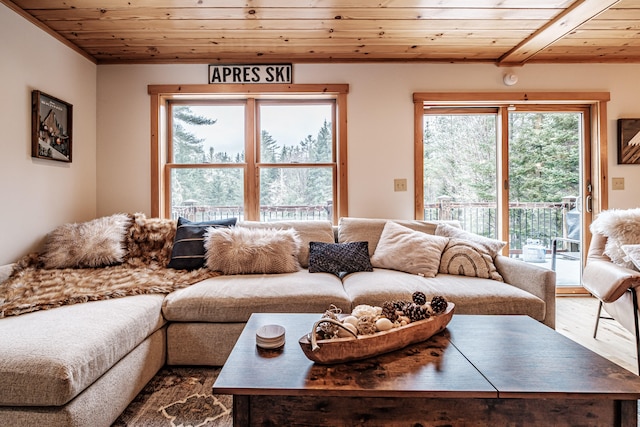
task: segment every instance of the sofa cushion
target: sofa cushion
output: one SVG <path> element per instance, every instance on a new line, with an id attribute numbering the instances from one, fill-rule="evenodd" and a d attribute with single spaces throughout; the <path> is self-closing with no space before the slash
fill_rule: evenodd
<path id="1" fill-rule="evenodd" d="M 444 250 L 440 261 L 439 272 L 449 274 L 492 279 L 493 280 L 503 281 L 502 276 L 498 273 L 491 254 L 481 245 L 472 241 L 455 238 L 451 238 Z"/>
<path id="2" fill-rule="evenodd" d="M 397 271 L 374 268 L 374 272 L 361 272 L 352 274 L 343 278 L 343 284 L 346 292 L 352 300 L 354 306 L 361 304 L 382 305 L 385 301 L 402 300 L 410 300 L 414 291 L 423 291 L 429 300 L 436 295 L 443 295 L 447 300 L 456 304 L 456 314 L 496 314 L 509 315 L 513 314 L 528 315 L 536 320 L 543 321 L 545 317 L 545 301 L 525 291 L 505 283 L 483 278 L 439 274 L 434 278 L 426 278 Z"/>
<path id="3" fill-rule="evenodd" d="M 162 295 L 140 295 L 103 301 L 89 302 L 0 319 L 0 380 L 0 405 L 41 406 L 60 406 L 68 402 L 99 378 L 114 365 L 165 323 L 161 315 Z"/>
<path id="4" fill-rule="evenodd" d="M 70 268 L 101 267 L 121 263 L 126 255 L 125 244 L 125 238 L 132 219 L 127 214 L 116 214 L 110 216 L 98 218 L 87 222 L 65 224 L 56 228 L 47 235 L 44 250 L 41 257 L 44 267 L 49 269 Z"/>
<path id="5" fill-rule="evenodd" d="M 360 271 L 372 271 L 372 267 L 369 256 L 367 242 L 332 243 L 314 242 L 310 242 L 309 253 L 309 272 L 312 273 L 324 272 L 334 274 L 338 276 Z"/>
<path id="6" fill-rule="evenodd" d="M 442 252 L 448 242 L 448 238 L 433 235 L 412 230 L 392 221 L 388 221 L 382 231 L 376 250 L 371 258 L 371 262 L 374 267 L 392 269 L 420 275 L 427 277 L 433 277 L 437 274 Z"/>
<path id="7" fill-rule="evenodd" d="M 367 241 L 369 248 L 369 254 L 373 255 L 377 247 L 380 237 L 385 226 L 389 220 L 385 219 L 359 218 L 343 217 L 339 219 L 338 234 L 338 242 L 344 242 Z M 396 223 L 414 230 L 434 235 L 438 222 L 413 220 L 392 220 Z"/>
<path id="8" fill-rule="evenodd" d="M 262 275 L 242 275 L 220 276 L 206 280 L 167 295 L 163 304 L 163 314 L 167 320 L 183 322 L 246 322 L 253 312 L 291 312 L 324 313 L 333 303 L 344 311 L 350 311 L 351 304 L 339 278 L 329 273 L 309 273 L 307 269 L 293 273 Z"/>
<path id="9" fill-rule="evenodd" d="M 335 243 L 335 238 L 332 223 L 329 221 L 320 220 L 316 221 L 312 220 L 293 220 L 291 221 L 263 222 L 249 221 L 243 221 L 238 223 L 238 227 L 257 228 L 264 228 L 287 229 L 291 228 L 297 232 L 301 240 L 301 244 L 300 251 L 298 255 L 300 266 L 307 269 L 309 261 L 309 243 L 312 241 L 330 243 Z"/>
<path id="10" fill-rule="evenodd" d="M 206 250 L 205 259 L 207 268 L 227 274 L 288 273 L 296 271 L 300 269 L 298 258 L 301 243 L 296 231 L 292 229 L 253 229 L 241 227 L 225 228 L 219 228 L 209 227 L 206 233 L 204 245 Z"/>
<path id="11" fill-rule="evenodd" d="M 181 217 L 177 220 L 177 228 L 172 250 L 171 259 L 168 265 L 169 268 L 191 270 L 201 268 L 205 266 L 205 261 L 204 236 L 208 227 L 228 227 L 233 226 L 238 222 L 236 218 L 199 222 L 193 222 Z"/>

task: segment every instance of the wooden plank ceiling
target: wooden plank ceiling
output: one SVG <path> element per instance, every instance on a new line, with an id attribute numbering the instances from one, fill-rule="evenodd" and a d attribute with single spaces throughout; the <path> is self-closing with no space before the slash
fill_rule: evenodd
<path id="1" fill-rule="evenodd" d="M 403 61 L 446 62 L 487 62 L 505 66 L 515 66 L 527 63 L 640 63 L 640 0 L 292 0 L 102 0 L 0 0 L 4 4 L 98 63 L 233 63 Z"/>

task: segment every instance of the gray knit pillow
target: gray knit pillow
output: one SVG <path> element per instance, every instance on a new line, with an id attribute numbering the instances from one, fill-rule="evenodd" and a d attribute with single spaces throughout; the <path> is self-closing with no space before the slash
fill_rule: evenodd
<path id="1" fill-rule="evenodd" d="M 309 257 L 309 273 L 325 272 L 334 274 L 338 276 L 350 273 L 364 271 L 373 271 L 368 250 L 368 242 L 363 241 L 359 242 L 337 243 L 310 242 Z"/>
<path id="2" fill-rule="evenodd" d="M 206 251 L 205 256 L 205 263 L 210 270 L 219 271 L 225 274 L 249 274 L 288 273 L 300 270 L 298 258 L 301 242 L 297 232 L 292 229 L 253 229 L 241 227 L 221 228 L 209 227 L 205 235 L 204 247 Z"/>

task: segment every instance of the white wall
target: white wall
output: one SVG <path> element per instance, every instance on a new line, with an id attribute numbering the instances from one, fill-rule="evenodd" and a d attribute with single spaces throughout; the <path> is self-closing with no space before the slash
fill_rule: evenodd
<path id="1" fill-rule="evenodd" d="M 413 92 L 442 91 L 478 92 L 485 91 L 602 91 L 611 93 L 611 101 L 608 105 L 609 177 L 625 177 L 625 191 L 609 191 L 609 208 L 627 208 L 640 206 L 640 190 L 634 188 L 640 177 L 640 165 L 617 165 L 616 119 L 640 117 L 640 87 L 637 83 L 640 65 L 601 65 L 597 64 L 557 65 L 531 65 L 509 70 L 486 64 L 295 64 L 294 69 L 294 83 L 347 83 L 351 86 L 348 101 L 349 216 L 400 218 L 413 218 L 413 107 L 412 96 Z M 150 179 L 149 136 L 150 122 L 148 84 L 207 84 L 207 65 L 105 65 L 98 68 L 98 214 L 105 214 L 114 210 L 150 212 Z M 508 87 L 502 83 L 502 74 L 513 70 L 520 78 L 516 86 Z M 408 178 L 408 192 L 393 192 L 393 178 Z"/>
<path id="2" fill-rule="evenodd" d="M 0 265 L 12 262 L 27 253 L 37 250 L 47 232 L 63 223 L 91 219 L 96 213 L 96 65 L 24 19 L 0 3 L 0 130 L 2 128 L 0 166 L 0 222 L 3 226 L 0 235 Z M 31 158 L 31 90 L 39 90 L 73 104 L 73 163 L 66 163 Z"/>

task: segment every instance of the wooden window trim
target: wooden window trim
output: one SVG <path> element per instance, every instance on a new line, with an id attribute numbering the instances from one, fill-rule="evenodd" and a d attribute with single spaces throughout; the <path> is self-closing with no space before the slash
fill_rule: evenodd
<path id="1" fill-rule="evenodd" d="M 424 202 L 422 162 L 423 152 L 423 118 L 425 106 L 493 106 L 513 103 L 518 104 L 528 103 L 535 104 L 574 104 L 578 107 L 585 106 L 589 108 L 591 113 L 590 127 L 592 144 L 592 156 L 590 164 L 593 178 L 593 215 L 608 208 L 608 188 L 607 184 L 608 170 L 607 104 L 610 99 L 610 92 L 448 92 L 417 92 L 413 94 L 414 108 L 414 198 L 415 202 L 414 217 L 417 219 L 421 218 L 424 206 Z"/>
<path id="2" fill-rule="evenodd" d="M 334 135 L 334 148 L 335 164 L 338 170 L 334 179 L 334 195 L 335 205 L 333 220 L 336 224 L 339 217 L 348 216 L 347 149 L 347 97 L 349 84 L 277 84 L 273 85 L 259 84 L 252 85 L 236 84 L 207 85 L 148 85 L 148 92 L 150 96 L 151 174 L 151 216 L 156 217 L 170 217 L 167 192 L 168 187 L 167 152 L 162 148 L 168 145 L 166 132 L 161 131 L 166 124 L 166 104 L 168 100 L 179 100 L 183 98 L 192 98 L 200 96 L 215 97 L 219 95 L 220 99 L 229 99 L 234 97 L 255 103 L 255 99 L 265 98 L 286 100 L 304 95 L 335 100 Z M 257 200 L 258 190 L 255 179 L 245 179 L 245 194 L 251 195 L 247 199 L 251 205 Z M 245 164 L 255 164 L 257 154 L 251 149 L 245 149 Z M 256 117 L 248 113 L 247 122 L 255 123 Z M 246 135 L 248 145 L 255 135 Z M 247 211 L 257 206 L 246 205 Z M 251 126 L 244 126 L 248 133 Z M 248 107 L 245 111 L 256 111 Z M 172 168 L 181 167 L 172 164 Z M 246 169 L 245 174 L 251 172 Z"/>

